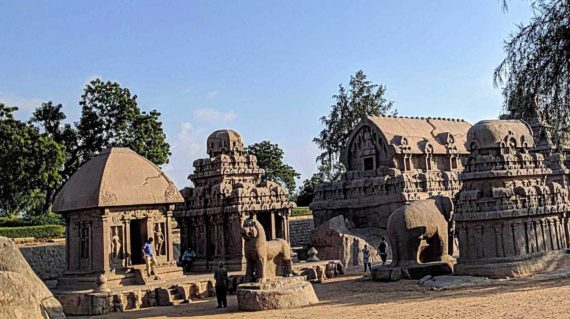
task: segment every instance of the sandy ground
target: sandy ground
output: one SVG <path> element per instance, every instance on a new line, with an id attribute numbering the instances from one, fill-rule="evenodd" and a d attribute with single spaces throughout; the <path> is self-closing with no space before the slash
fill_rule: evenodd
<path id="1" fill-rule="evenodd" d="M 367 318 L 547 318 L 570 318 L 570 277 L 546 280 L 530 279 L 512 281 L 491 287 L 467 288 L 437 291 L 433 291 L 417 285 L 417 281 L 403 281 L 392 283 L 378 283 L 360 275 L 350 274 L 314 286 L 321 303 L 316 305 L 303 308 L 257 312 L 237 312 L 236 296 L 228 296 L 229 306 L 225 309 L 216 309 L 215 298 L 197 302 L 169 307 L 160 307 L 112 314 L 91 318 L 248 318 L 326 318 L 330 319 Z"/>

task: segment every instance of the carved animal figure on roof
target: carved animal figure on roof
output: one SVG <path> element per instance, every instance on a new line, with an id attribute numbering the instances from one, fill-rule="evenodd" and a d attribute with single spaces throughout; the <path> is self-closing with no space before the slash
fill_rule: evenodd
<path id="1" fill-rule="evenodd" d="M 292 267 L 291 248 L 287 241 L 279 238 L 273 240 L 267 241 L 265 232 L 262 225 L 257 221 L 253 219 L 246 219 L 241 228 L 241 234 L 245 241 L 244 249 L 246 261 L 246 281 L 253 281 L 262 282 L 267 281 L 273 278 L 277 275 L 288 276 L 292 275 Z"/>
<path id="2" fill-rule="evenodd" d="M 453 204 L 451 198 L 444 196 L 436 196 L 429 199 L 416 201 L 398 208 L 390 215 L 387 225 L 387 233 L 392 249 L 393 255 L 392 266 L 408 266 L 426 262 L 437 261 L 448 261 L 452 260 L 448 253 L 448 226 L 452 216 Z M 427 246 L 421 244 L 424 239 Z"/>

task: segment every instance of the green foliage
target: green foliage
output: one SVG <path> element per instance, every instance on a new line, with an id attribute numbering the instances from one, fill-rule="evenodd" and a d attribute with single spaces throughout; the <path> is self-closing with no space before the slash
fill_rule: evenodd
<path id="1" fill-rule="evenodd" d="M 66 115 L 63 113 L 61 104 L 55 105 L 50 101 L 44 103 L 36 109 L 30 121 L 37 124 L 48 136 L 65 149 L 65 163 L 61 168 L 59 172 L 61 177 L 59 181 L 52 185 L 45 185 L 45 195 L 42 211 L 47 212 L 51 211 L 51 204 L 57 192 L 63 185 L 79 167 L 80 163 L 79 158 L 79 142 L 76 128 L 68 124 L 63 124 L 62 121 L 66 119 Z"/>
<path id="2" fill-rule="evenodd" d="M 307 207 L 296 207 L 292 209 L 291 217 L 303 216 L 312 216 L 312 211 Z"/>
<path id="3" fill-rule="evenodd" d="M 142 112 L 138 106 L 136 95 L 131 95 L 129 89 L 121 87 L 117 82 L 106 82 L 96 79 L 87 84 L 79 104 L 82 108 L 81 120 L 76 125 L 64 124 L 66 116 L 62 110 L 62 105 L 49 101 L 38 107 L 29 122 L 36 124 L 43 134 L 59 145 L 64 151 L 64 165 L 60 165 L 58 173 L 59 177 L 50 182 L 37 186 L 38 195 L 37 199 L 41 204 L 40 212 L 49 212 L 54 198 L 57 193 L 80 166 L 104 149 L 111 147 L 128 147 L 158 165 L 167 163 L 170 152 L 170 146 L 166 141 L 166 137 L 159 119 L 160 113 L 154 110 L 148 112 Z M 44 157 L 39 163 L 51 161 L 50 157 Z"/>
<path id="4" fill-rule="evenodd" d="M 321 174 L 315 174 L 309 179 L 303 180 L 303 184 L 300 188 L 299 195 L 298 193 L 296 203 L 299 207 L 304 206 L 309 206 L 313 200 L 315 195 L 315 187 L 319 184 L 323 182 L 323 178 Z"/>
<path id="5" fill-rule="evenodd" d="M 96 79 L 90 82 L 86 87 L 81 99 L 82 115 L 77 128 L 80 142 L 83 162 L 94 156 L 104 149 L 111 147 L 128 147 L 158 165 L 167 163 L 170 152 L 170 147 L 166 140 L 166 136 L 162 128 L 162 124 L 159 120 L 160 113 L 154 110 L 149 113 L 141 112 L 137 102 L 137 96 L 131 94 L 129 89 L 121 87 L 118 83 Z"/>
<path id="6" fill-rule="evenodd" d="M 53 189 L 61 179 L 60 171 L 65 161 L 65 150 L 48 135 L 29 124 L 15 119 L 13 114 L 18 108 L 10 107 L 0 103 L 0 151 L 0 199 L 0 216 L 11 216 L 23 212 L 34 214 L 41 213 L 45 200 L 47 189 Z"/>
<path id="7" fill-rule="evenodd" d="M 339 162 L 340 152 L 345 148 L 347 140 L 355 126 L 360 122 L 363 117 L 384 115 L 390 112 L 397 113 L 393 108 L 393 102 L 388 100 L 384 97 L 386 90 L 385 86 L 371 83 L 367 78 L 363 71 L 359 69 L 354 76 L 351 76 L 349 84 L 349 92 L 339 83 L 339 93 L 332 96 L 336 103 L 331 106 L 331 110 L 328 116 L 323 116 L 320 120 L 324 127 L 319 136 L 313 139 L 322 152 L 316 159 L 320 163 L 319 169 L 324 176 L 325 180 L 331 181 L 337 179 L 343 171 L 342 165 Z"/>
<path id="8" fill-rule="evenodd" d="M 494 72 L 495 84 L 502 87 L 506 114 L 503 118 L 514 118 L 527 120 L 535 116 L 535 108 L 538 104 L 546 121 L 554 126 L 551 132 L 555 142 L 570 131 L 570 66 L 570 2 L 566 0 L 535 0 L 530 2 L 534 11 L 534 15 L 528 23 L 518 26 L 517 30 L 506 40 L 504 49 L 506 56 Z M 508 1 L 503 1 L 505 7 Z"/>
<path id="9" fill-rule="evenodd" d="M 51 225 L 64 225 L 64 221 L 60 215 L 53 213 L 48 213 L 35 216 L 25 216 L 24 218 L 20 218 L 15 216 L 9 217 L 0 217 L 0 227 L 13 227 L 28 226 Z"/>
<path id="10" fill-rule="evenodd" d="M 0 227 L 0 236 L 11 238 L 22 238 L 26 237 L 45 238 L 59 238 L 64 236 L 65 232 L 65 227 L 60 225 L 44 225 L 40 226 L 35 226 L 13 227 Z"/>
<path id="11" fill-rule="evenodd" d="M 283 162 L 284 151 L 276 144 L 273 144 L 268 141 L 261 141 L 263 142 L 253 144 L 245 148 L 245 154 L 256 156 L 258 165 L 265 170 L 265 174 L 262 177 L 262 182 L 267 180 L 275 182 L 286 188 L 290 195 L 294 192 L 296 183 L 294 180 L 300 176 L 292 167 L 284 163 Z"/>

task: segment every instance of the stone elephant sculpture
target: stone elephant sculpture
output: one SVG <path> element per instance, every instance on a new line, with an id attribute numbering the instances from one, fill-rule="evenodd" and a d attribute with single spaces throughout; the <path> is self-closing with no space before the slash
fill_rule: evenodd
<path id="1" fill-rule="evenodd" d="M 416 265 L 422 263 L 436 261 L 450 261 L 454 259 L 448 255 L 449 245 L 449 224 L 451 220 L 453 212 L 453 203 L 451 198 L 439 195 L 428 199 L 415 201 L 398 208 L 389 216 L 387 226 L 387 233 L 390 244 L 392 248 L 392 266 L 405 266 Z M 422 245 L 422 240 L 425 240 L 426 245 Z"/>

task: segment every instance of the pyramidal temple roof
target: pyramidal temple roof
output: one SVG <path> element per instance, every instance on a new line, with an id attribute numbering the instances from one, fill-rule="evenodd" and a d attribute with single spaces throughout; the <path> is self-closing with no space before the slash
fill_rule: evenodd
<path id="1" fill-rule="evenodd" d="M 112 148 L 104 151 L 87 162 L 75 172 L 57 195 L 52 209 L 56 212 L 64 212 L 90 208 L 179 203 L 184 201 L 177 188 L 170 178 L 165 175 L 157 166 L 142 156 L 127 148 Z"/>

